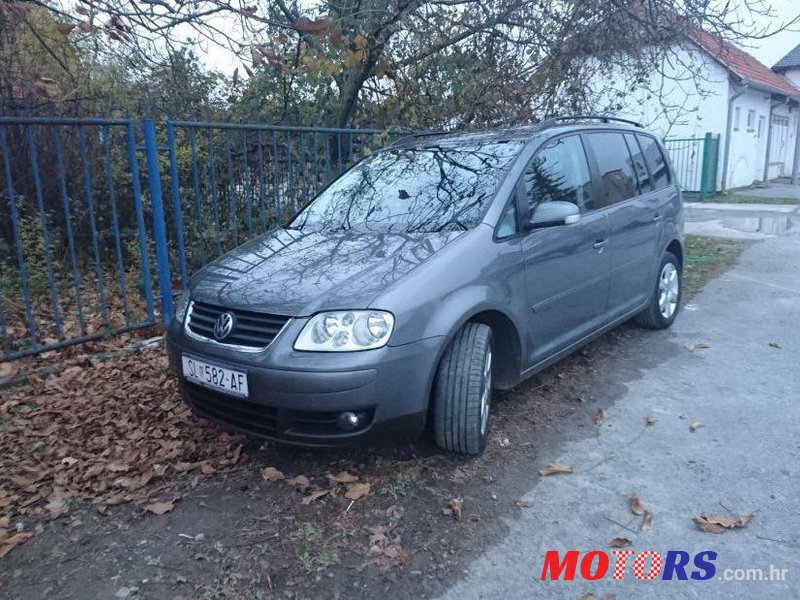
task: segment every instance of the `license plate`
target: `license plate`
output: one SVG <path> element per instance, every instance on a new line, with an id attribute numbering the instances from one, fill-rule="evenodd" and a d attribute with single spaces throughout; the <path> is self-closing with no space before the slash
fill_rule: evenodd
<path id="1" fill-rule="evenodd" d="M 214 364 L 183 354 L 182 359 L 183 376 L 189 381 L 230 395 L 244 398 L 248 396 L 247 374 L 218 364 Z"/>

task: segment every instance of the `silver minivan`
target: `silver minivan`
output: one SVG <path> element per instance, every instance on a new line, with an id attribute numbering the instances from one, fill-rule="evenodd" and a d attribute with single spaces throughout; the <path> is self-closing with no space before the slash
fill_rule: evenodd
<path id="1" fill-rule="evenodd" d="M 534 126 L 475 133 L 410 136 L 356 164 L 321 192 L 286 224 L 216 259 L 193 276 L 168 333 L 169 357 L 187 403 L 199 414 L 256 436 L 302 445 L 326 446 L 418 435 L 428 426 L 442 449 L 476 455 L 485 448 L 490 419 L 492 390 L 510 388 L 631 317 L 647 328 L 666 328 L 674 321 L 680 300 L 683 257 L 683 215 L 681 193 L 660 141 L 636 124 L 606 117 L 571 117 L 550 120 Z"/>

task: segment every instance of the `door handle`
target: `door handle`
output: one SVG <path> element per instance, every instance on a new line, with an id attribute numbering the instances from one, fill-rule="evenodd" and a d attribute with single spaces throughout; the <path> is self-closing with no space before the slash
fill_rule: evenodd
<path id="1" fill-rule="evenodd" d="M 595 241 L 593 245 L 593 247 L 597 250 L 601 250 L 607 242 L 608 240 L 607 238 L 605 239 L 600 239 Z"/>
<path id="2" fill-rule="evenodd" d="M 661 214 L 657 212 L 652 219 L 652 221 L 656 222 L 661 220 Z"/>

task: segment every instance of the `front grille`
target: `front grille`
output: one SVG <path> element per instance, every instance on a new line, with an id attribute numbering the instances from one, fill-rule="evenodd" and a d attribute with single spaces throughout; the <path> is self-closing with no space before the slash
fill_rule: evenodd
<path id="1" fill-rule="evenodd" d="M 269 345 L 288 321 L 290 317 L 239 310 L 232 310 L 201 302 L 192 302 L 187 326 L 190 331 L 197 335 L 214 340 L 222 344 L 233 345 L 251 348 L 263 348 Z M 221 340 L 217 340 L 214 335 L 214 327 L 219 315 L 226 312 L 234 316 L 233 327 L 229 335 Z"/>
<path id="2" fill-rule="evenodd" d="M 234 398 L 189 382 L 183 381 L 182 386 L 190 405 L 201 414 L 252 434 L 266 436 L 274 436 L 277 430 L 278 412 L 276 408 L 268 407 L 238 398 Z"/>

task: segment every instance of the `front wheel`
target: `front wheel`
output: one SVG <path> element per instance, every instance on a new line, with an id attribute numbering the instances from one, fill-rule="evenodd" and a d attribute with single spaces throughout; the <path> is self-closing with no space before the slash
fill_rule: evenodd
<path id="1" fill-rule="evenodd" d="M 492 332 L 489 326 L 481 323 L 467 323 L 456 335 L 445 352 L 438 367 L 434 391 L 434 426 L 436 442 L 441 448 L 454 453 L 478 455 L 485 449 L 488 426 L 492 386 Z"/>
<path id="2" fill-rule="evenodd" d="M 637 324 L 652 329 L 663 329 L 669 327 L 675 318 L 679 308 L 682 288 L 682 274 L 681 265 L 677 258 L 670 252 L 666 252 L 661 262 L 651 299 L 646 309 L 637 315 L 636 320 Z"/>

